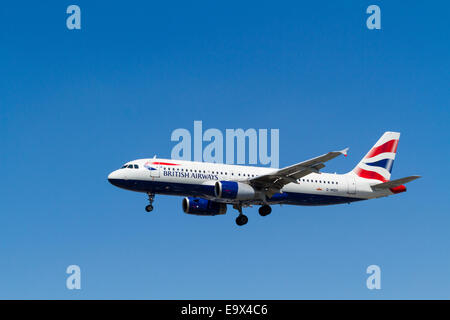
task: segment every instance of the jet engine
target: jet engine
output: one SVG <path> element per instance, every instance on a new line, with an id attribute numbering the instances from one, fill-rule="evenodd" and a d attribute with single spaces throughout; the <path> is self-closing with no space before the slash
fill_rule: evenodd
<path id="1" fill-rule="evenodd" d="M 216 198 L 229 199 L 246 200 L 250 200 L 255 198 L 255 192 L 254 188 L 247 184 L 239 182 L 229 181 L 219 181 L 215 183 L 214 190 Z"/>
<path id="2" fill-rule="evenodd" d="M 200 215 L 205 216 L 212 216 L 216 215 L 225 214 L 227 210 L 227 204 L 223 203 L 216 202 L 201 198 L 191 197 L 187 197 L 182 200 L 182 207 L 184 212 L 188 214 Z"/>

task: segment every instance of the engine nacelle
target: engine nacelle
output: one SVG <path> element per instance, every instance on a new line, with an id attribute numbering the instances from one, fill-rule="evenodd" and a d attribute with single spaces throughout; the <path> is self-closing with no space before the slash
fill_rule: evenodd
<path id="1" fill-rule="evenodd" d="M 191 197 L 187 197 L 182 200 L 182 207 L 184 212 L 188 214 L 200 215 L 205 216 L 212 216 L 216 215 L 225 214 L 227 210 L 227 204 L 223 203 L 216 202 L 201 198 Z"/>
<path id="2" fill-rule="evenodd" d="M 255 192 L 254 188 L 247 184 L 239 182 L 229 181 L 219 181 L 215 183 L 214 191 L 217 198 L 228 199 L 246 200 L 250 200 L 255 198 Z"/>

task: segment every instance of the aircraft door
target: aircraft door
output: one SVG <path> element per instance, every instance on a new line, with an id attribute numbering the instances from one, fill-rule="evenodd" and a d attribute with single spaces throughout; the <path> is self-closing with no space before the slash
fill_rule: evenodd
<path id="1" fill-rule="evenodd" d="M 152 164 L 150 172 L 150 176 L 153 177 L 160 177 L 160 164 Z"/>
<path id="2" fill-rule="evenodd" d="M 348 176 L 347 179 L 347 187 L 348 185 L 347 192 L 349 194 L 356 194 L 356 182 L 354 177 L 352 176 Z"/>

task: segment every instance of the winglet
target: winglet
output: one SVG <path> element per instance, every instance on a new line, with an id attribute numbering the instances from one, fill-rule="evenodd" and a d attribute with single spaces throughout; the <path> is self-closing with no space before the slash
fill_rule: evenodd
<path id="1" fill-rule="evenodd" d="M 350 149 L 348 147 L 340 151 L 338 151 L 346 157 L 347 155 L 347 151 Z"/>

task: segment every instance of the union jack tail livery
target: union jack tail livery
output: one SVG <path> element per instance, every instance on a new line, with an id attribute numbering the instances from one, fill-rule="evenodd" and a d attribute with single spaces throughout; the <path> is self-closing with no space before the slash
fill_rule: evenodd
<path id="1" fill-rule="evenodd" d="M 372 148 L 353 170 L 353 173 L 362 178 L 377 180 L 382 182 L 386 182 L 390 180 L 393 165 L 395 158 L 400 135 L 398 132 L 385 132 Z"/>

